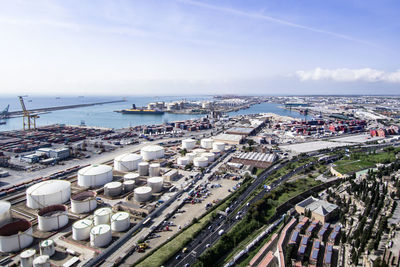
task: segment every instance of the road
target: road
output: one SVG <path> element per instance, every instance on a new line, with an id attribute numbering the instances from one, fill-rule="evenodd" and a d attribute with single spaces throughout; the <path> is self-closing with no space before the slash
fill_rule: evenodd
<path id="1" fill-rule="evenodd" d="M 293 160 L 284 163 L 279 163 L 265 172 L 254 181 L 239 197 L 230 207 L 230 210 L 235 212 L 228 215 L 228 219 L 221 216 L 216 219 L 191 242 L 186 246 L 190 252 L 187 254 L 179 253 L 167 262 L 166 266 L 186 266 L 194 264 L 198 257 L 206 250 L 208 246 L 211 246 L 217 242 L 220 238 L 219 232 L 222 230 L 226 233 L 240 221 L 234 218 L 237 216 L 243 217 L 249 209 L 250 205 L 263 197 L 269 190 L 263 190 L 250 200 L 248 204 L 244 203 L 251 193 L 268 178 L 271 173 L 299 159 Z M 309 163 L 299 167 L 271 184 L 271 190 L 275 188 L 286 181 L 295 174 L 298 173 L 314 163 Z M 237 207 L 241 207 L 240 209 L 236 211 Z"/>

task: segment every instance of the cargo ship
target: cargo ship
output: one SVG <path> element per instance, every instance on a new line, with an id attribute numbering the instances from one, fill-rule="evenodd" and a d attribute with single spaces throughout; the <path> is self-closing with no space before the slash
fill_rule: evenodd
<path id="1" fill-rule="evenodd" d="M 132 108 L 128 109 L 126 109 L 118 111 L 116 112 L 119 112 L 123 114 L 131 114 L 152 115 L 163 115 L 164 113 L 165 112 L 161 110 L 142 108 L 137 108 L 133 103 Z"/>

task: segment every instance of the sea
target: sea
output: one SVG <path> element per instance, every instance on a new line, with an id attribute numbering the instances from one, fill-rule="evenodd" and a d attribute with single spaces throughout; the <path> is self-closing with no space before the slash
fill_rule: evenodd
<path id="1" fill-rule="evenodd" d="M 126 102 L 122 102 L 98 105 L 69 109 L 47 112 L 49 113 L 40 114 L 40 118 L 37 119 L 37 125 L 42 126 L 54 124 L 79 125 L 84 124 L 88 126 L 111 128 L 117 129 L 140 125 L 155 125 L 170 122 L 202 117 L 206 115 L 171 114 L 167 113 L 160 115 L 121 114 L 114 111 L 129 108 L 134 104 L 138 107 L 145 106 L 151 102 L 163 101 L 168 102 L 181 100 L 196 101 L 212 100 L 213 96 L 151 96 L 121 97 L 99 96 L 70 96 L 66 97 L 46 96 L 31 96 L 23 98 L 27 109 L 32 109 L 79 104 L 84 104 L 117 100 L 126 99 Z M 260 113 L 270 113 L 297 118 L 304 118 L 304 116 L 295 111 L 291 111 L 281 108 L 281 104 L 273 103 L 261 103 L 239 111 L 229 113 L 230 116 Z M 0 112 L 8 105 L 10 105 L 9 111 L 17 111 L 21 109 L 18 97 L 0 97 Z M 0 124 L 0 131 L 18 130 L 22 128 L 22 117 L 6 119 L 6 124 Z"/>

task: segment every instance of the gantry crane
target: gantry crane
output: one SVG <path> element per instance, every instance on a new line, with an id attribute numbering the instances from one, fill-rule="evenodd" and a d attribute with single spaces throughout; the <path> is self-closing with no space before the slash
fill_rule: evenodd
<path id="1" fill-rule="evenodd" d="M 19 98 L 23 113 L 23 129 L 26 130 L 36 129 L 36 119 L 40 117 L 36 114 L 32 114 L 27 110 L 24 102 L 23 97 L 27 97 L 25 96 L 19 96 Z"/>

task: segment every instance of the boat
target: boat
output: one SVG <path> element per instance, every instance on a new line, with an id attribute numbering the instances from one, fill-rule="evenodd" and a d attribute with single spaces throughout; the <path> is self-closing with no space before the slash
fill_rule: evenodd
<path id="1" fill-rule="evenodd" d="M 139 108 L 138 109 L 134 103 L 132 106 L 132 108 L 128 109 L 120 110 L 122 111 L 116 111 L 124 114 L 133 114 L 150 115 L 163 115 L 164 113 L 164 111 L 156 109 Z"/>
<path id="2" fill-rule="evenodd" d="M 145 114 L 160 115 L 164 114 L 164 111 L 160 110 L 150 109 L 126 109 L 119 111 L 124 114 Z"/>

